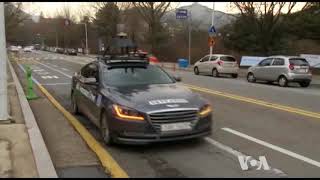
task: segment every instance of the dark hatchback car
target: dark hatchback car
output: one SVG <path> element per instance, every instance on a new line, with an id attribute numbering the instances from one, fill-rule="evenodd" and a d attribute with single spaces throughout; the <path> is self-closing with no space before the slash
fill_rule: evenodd
<path id="1" fill-rule="evenodd" d="M 74 113 L 80 112 L 86 116 L 99 128 L 104 141 L 108 144 L 116 143 L 133 144 L 144 144 L 153 142 L 170 141 L 202 137 L 211 134 L 212 114 L 212 109 L 209 103 L 198 95 L 185 87 L 177 83 L 180 79 L 167 74 L 163 69 L 155 65 L 149 64 L 147 58 L 140 58 L 128 56 L 124 57 L 118 57 L 111 60 L 97 60 L 86 65 L 77 73 L 72 77 L 72 88 L 71 92 L 72 106 Z"/>
<path id="2" fill-rule="evenodd" d="M 69 48 L 64 50 L 66 51 L 64 53 L 68 55 L 77 55 L 77 50 L 73 48 Z"/>

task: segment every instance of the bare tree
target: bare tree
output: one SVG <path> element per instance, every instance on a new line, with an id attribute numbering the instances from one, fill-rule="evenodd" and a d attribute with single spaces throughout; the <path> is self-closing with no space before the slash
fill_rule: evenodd
<path id="1" fill-rule="evenodd" d="M 167 11 L 170 6 L 171 2 L 133 2 L 133 6 L 137 8 L 139 13 L 148 25 L 149 29 L 149 40 L 151 44 L 151 49 L 152 53 L 155 53 L 156 49 L 156 45 L 157 46 L 161 36 L 161 32 L 163 28 L 161 24 L 161 19 Z"/>
<path id="2" fill-rule="evenodd" d="M 118 7 L 116 2 L 106 2 L 104 3 L 96 3 L 96 8 L 98 8 L 94 18 L 93 20 L 93 24 L 94 24 L 100 36 L 104 39 L 105 43 L 108 43 L 112 37 L 116 36 L 117 32 L 117 25 L 120 21 L 120 12 L 119 7 Z"/>
<path id="3" fill-rule="evenodd" d="M 278 38 L 281 33 L 279 30 L 284 19 L 285 19 L 286 15 L 290 14 L 292 10 L 295 6 L 297 2 L 233 2 L 233 4 L 240 13 L 240 19 L 236 22 L 240 23 L 244 23 L 242 25 L 238 24 L 236 28 L 239 29 L 241 25 L 246 26 L 251 28 L 243 31 L 250 31 L 251 33 L 248 38 L 251 40 L 255 39 L 254 41 L 258 47 L 260 47 L 263 52 L 267 54 L 270 53 L 272 46 Z"/>
<path id="4" fill-rule="evenodd" d="M 18 26 L 22 24 L 23 21 L 27 20 L 27 19 L 31 17 L 27 15 L 29 14 L 24 13 L 22 9 L 23 9 L 23 3 L 21 2 L 5 2 L 5 24 L 6 34 L 7 40 L 10 40 L 15 33 Z"/>

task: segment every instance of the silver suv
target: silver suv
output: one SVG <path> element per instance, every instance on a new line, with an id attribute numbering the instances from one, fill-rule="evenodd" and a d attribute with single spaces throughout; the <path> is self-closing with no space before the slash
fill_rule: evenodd
<path id="1" fill-rule="evenodd" d="M 266 81 L 270 83 L 274 82 L 278 82 L 280 86 L 284 87 L 288 85 L 289 82 L 298 82 L 301 87 L 308 87 L 312 79 L 312 75 L 310 69 L 309 63 L 303 58 L 295 56 L 272 56 L 263 60 L 257 65 L 253 66 L 248 69 L 247 78 L 248 82 L 254 82 L 257 80 L 261 80 Z"/>
<path id="2" fill-rule="evenodd" d="M 233 78 L 237 78 L 238 74 L 239 66 L 236 60 L 233 56 L 221 54 L 212 54 L 212 56 L 208 55 L 205 56 L 198 61 L 194 64 L 194 72 L 197 76 L 199 73 L 210 74 L 215 77 L 219 77 L 221 73 L 222 74 L 228 74 L 232 75 Z"/>

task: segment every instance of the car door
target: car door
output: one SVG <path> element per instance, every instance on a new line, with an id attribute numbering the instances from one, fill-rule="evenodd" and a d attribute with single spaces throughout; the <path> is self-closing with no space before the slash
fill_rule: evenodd
<path id="1" fill-rule="evenodd" d="M 201 71 L 199 68 L 200 72 L 207 74 L 208 72 L 208 65 L 210 57 L 210 55 L 205 56 L 202 60 L 201 65 Z"/>
<path id="2" fill-rule="evenodd" d="M 199 60 L 199 61 L 197 65 L 199 72 L 203 72 L 204 71 L 203 67 L 204 67 L 203 63 L 205 58 L 207 57 L 205 56 L 203 57 Z"/>
<path id="3" fill-rule="evenodd" d="M 91 63 L 87 65 L 81 70 L 80 82 L 79 83 L 80 88 L 79 89 L 80 93 L 79 97 L 78 106 L 83 113 L 94 123 L 98 126 L 99 120 L 99 106 L 98 108 L 96 101 L 102 96 L 98 96 L 99 88 L 99 72 L 98 65 L 95 63 Z M 86 80 L 91 78 L 95 78 L 97 82 L 98 83 L 87 83 Z"/>
<path id="4" fill-rule="evenodd" d="M 281 74 L 286 71 L 286 67 L 284 66 L 285 64 L 285 60 L 282 58 L 274 58 L 271 68 L 268 78 L 273 81 L 276 81 Z"/>
<path id="5" fill-rule="evenodd" d="M 210 58 L 209 62 L 208 62 L 207 66 L 209 73 L 212 73 L 213 68 L 217 66 L 217 61 L 219 57 L 214 55 L 213 54 Z"/>
<path id="6" fill-rule="evenodd" d="M 271 64 L 273 60 L 273 58 L 269 58 L 262 60 L 255 69 L 255 70 L 254 74 L 257 79 L 263 80 L 267 80 L 268 74 L 270 69 L 269 69 Z"/>

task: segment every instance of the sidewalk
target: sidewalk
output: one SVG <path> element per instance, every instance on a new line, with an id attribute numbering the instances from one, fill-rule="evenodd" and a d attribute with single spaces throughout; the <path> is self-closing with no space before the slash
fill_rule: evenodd
<path id="1" fill-rule="evenodd" d="M 33 112 L 38 125 L 51 157 L 56 170 L 57 175 L 62 178 L 86 177 L 105 178 L 109 177 L 102 167 L 95 153 L 90 150 L 84 140 L 80 137 L 78 133 L 65 117 L 49 100 L 40 90 L 38 86 L 34 83 L 34 92 L 39 98 L 28 102 L 29 103 Z M 23 88 L 26 90 L 27 86 L 26 77 L 25 73 L 20 69 L 17 63 L 12 62 L 13 67 L 18 77 Z M 70 97 L 62 97 L 66 99 Z M 69 98 L 67 102 L 70 102 Z"/>
<path id="2" fill-rule="evenodd" d="M 33 130 L 32 127 L 28 127 L 25 118 L 27 115 L 25 114 L 27 107 L 20 102 L 21 93 L 17 89 L 19 85 L 13 76 L 12 76 L 9 63 L 7 67 L 8 93 L 8 113 L 11 118 L 5 123 L 0 123 L 0 178 L 26 178 L 49 177 L 54 177 L 50 173 L 45 176 L 42 176 L 43 168 L 46 168 L 45 164 L 39 164 L 37 167 L 37 161 L 35 156 L 39 154 L 39 152 L 34 152 L 37 150 L 41 150 L 42 149 L 32 147 L 31 142 L 30 133 L 29 135 L 30 130 Z M 42 142 L 34 142 L 39 144 L 40 147 Z M 42 165 L 44 167 L 38 167 Z M 45 154 L 45 152 L 41 152 Z"/>

